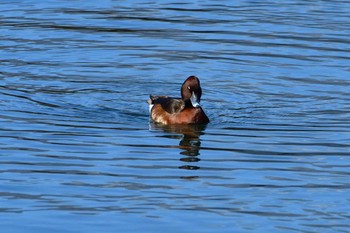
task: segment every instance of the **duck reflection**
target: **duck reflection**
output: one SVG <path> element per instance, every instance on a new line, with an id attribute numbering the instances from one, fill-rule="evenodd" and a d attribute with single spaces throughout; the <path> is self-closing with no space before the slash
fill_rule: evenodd
<path id="1" fill-rule="evenodd" d="M 203 135 L 206 125 L 160 125 L 151 123 L 151 128 L 156 129 L 161 129 L 165 132 L 170 134 L 164 137 L 175 138 L 180 139 L 179 146 L 180 151 L 180 155 L 185 156 L 181 158 L 179 160 L 188 164 L 179 167 L 181 169 L 192 170 L 196 170 L 200 168 L 199 166 L 196 166 L 188 163 L 199 162 L 201 160 L 197 157 L 200 155 L 200 147 L 201 143 L 200 139 L 200 135 Z"/>

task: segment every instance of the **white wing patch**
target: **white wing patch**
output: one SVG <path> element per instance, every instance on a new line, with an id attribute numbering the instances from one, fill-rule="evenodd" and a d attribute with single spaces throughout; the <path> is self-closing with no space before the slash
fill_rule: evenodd
<path id="1" fill-rule="evenodd" d="M 149 104 L 149 111 L 151 114 L 152 107 L 153 109 L 154 104 Z"/>

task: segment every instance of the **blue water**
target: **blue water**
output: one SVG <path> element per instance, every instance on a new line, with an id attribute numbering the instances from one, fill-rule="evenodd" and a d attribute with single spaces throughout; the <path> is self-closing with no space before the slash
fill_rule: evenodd
<path id="1" fill-rule="evenodd" d="M 8 0 L 0 2 L 0 232 L 260 232 L 350 232 L 350 68 L 350 1 L 199 1 L 192 3 L 177 1 L 45 1 Z M 203 91 L 202 105 L 211 121 L 206 127 L 188 126 L 164 127 L 150 123 L 147 102 L 149 94 L 180 96 L 180 85 L 190 74 L 200 77 Z"/>

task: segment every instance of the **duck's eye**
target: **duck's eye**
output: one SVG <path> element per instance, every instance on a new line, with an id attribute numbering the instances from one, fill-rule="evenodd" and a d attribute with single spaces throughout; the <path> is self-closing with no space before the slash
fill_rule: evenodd
<path id="1" fill-rule="evenodd" d="M 186 87 L 190 90 L 191 89 L 190 86 Z"/>

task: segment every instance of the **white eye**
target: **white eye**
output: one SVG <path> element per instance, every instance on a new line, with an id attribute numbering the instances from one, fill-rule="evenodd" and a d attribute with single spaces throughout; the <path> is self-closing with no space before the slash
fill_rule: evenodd
<path id="1" fill-rule="evenodd" d="M 190 90 L 191 89 L 190 86 L 186 87 Z"/>

